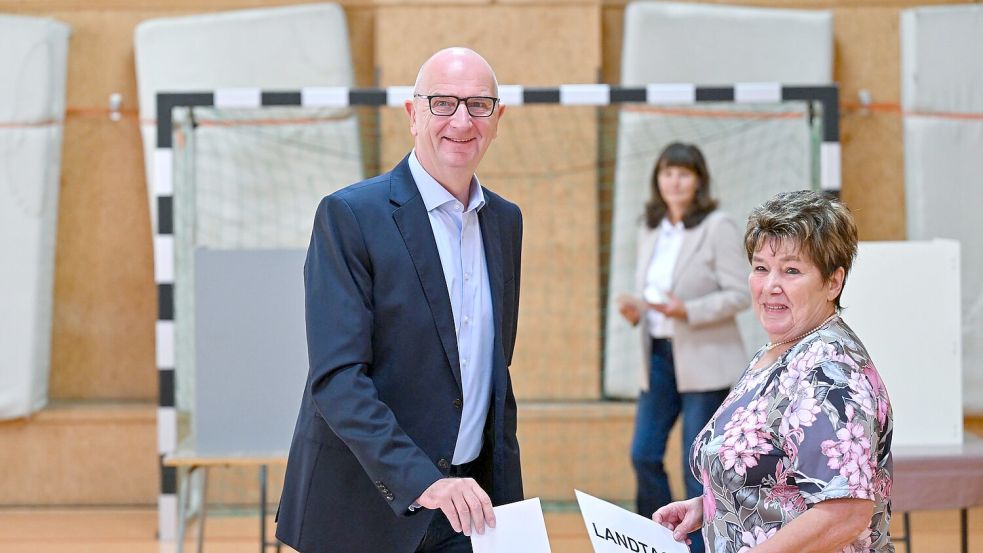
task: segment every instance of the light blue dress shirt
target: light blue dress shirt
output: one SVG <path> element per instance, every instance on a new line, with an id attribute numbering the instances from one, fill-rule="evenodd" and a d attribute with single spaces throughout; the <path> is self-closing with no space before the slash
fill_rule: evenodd
<path id="1" fill-rule="evenodd" d="M 472 176 L 468 203 L 465 207 L 424 169 L 417 158 L 414 150 L 409 157 L 409 167 L 426 207 L 438 250 L 452 308 L 457 338 L 463 394 L 462 418 L 452 463 L 456 465 L 467 463 L 477 458 L 481 450 L 485 423 L 490 403 L 494 328 L 490 286 L 478 215 L 485 203 L 483 192 L 477 177 Z"/>

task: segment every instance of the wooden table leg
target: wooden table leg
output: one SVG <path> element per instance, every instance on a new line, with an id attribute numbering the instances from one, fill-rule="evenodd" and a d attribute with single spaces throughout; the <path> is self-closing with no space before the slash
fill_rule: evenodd
<path id="1" fill-rule="evenodd" d="M 963 507 L 960 511 L 960 519 L 961 539 L 962 553 L 968 553 L 968 509 Z"/>
<path id="2" fill-rule="evenodd" d="M 910 512 L 903 512 L 903 523 L 905 535 L 904 536 L 904 540 L 906 547 L 906 553 L 912 553 L 911 527 L 910 520 Z"/>

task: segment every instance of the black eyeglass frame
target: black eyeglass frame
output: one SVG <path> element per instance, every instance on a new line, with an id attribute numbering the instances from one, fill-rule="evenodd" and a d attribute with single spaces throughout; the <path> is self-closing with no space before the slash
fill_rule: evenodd
<path id="1" fill-rule="evenodd" d="M 463 102 L 468 113 L 471 117 L 484 118 L 491 117 L 495 112 L 497 106 L 500 101 L 500 98 L 488 96 L 480 96 L 460 97 L 444 94 L 426 95 L 413 93 L 414 98 L 426 98 L 428 102 L 428 107 L 432 115 L 439 117 L 449 117 L 455 115 L 462 102 Z M 435 113 L 432 104 L 433 98 L 453 98 L 457 102 L 452 112 L 448 114 L 439 114 Z M 492 100 L 492 106 L 490 112 L 486 115 L 473 114 L 467 100 L 480 99 Z"/>

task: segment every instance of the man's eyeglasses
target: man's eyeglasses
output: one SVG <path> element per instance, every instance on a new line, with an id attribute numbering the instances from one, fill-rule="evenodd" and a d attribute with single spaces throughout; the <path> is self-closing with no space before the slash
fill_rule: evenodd
<path id="1" fill-rule="evenodd" d="M 469 114 L 473 117 L 488 117 L 492 115 L 500 98 L 481 96 L 475 96 L 463 98 L 445 95 L 432 95 L 414 94 L 414 97 L 427 99 L 431 113 L 437 116 L 451 116 L 455 114 L 461 102 L 463 102 Z"/>

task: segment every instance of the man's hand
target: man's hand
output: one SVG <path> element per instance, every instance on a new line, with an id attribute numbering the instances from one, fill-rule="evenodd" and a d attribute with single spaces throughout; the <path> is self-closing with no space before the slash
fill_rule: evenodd
<path id="1" fill-rule="evenodd" d="M 473 478 L 445 478 L 435 482 L 415 501 L 425 508 L 442 510 L 453 528 L 457 532 L 463 532 L 466 536 L 470 536 L 472 527 L 479 534 L 483 534 L 486 523 L 491 528 L 495 527 L 495 519 L 491 500 Z"/>

